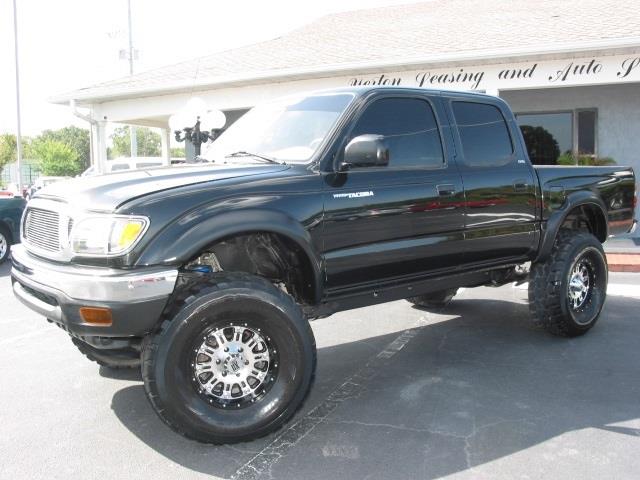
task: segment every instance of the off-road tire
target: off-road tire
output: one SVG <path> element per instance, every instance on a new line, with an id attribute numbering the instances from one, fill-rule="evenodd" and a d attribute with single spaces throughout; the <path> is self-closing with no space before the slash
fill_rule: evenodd
<path id="1" fill-rule="evenodd" d="M 407 298 L 407 301 L 418 307 L 428 309 L 438 309 L 443 308 L 448 305 L 456 294 L 458 290 L 457 288 L 453 288 L 427 294 Z"/>
<path id="2" fill-rule="evenodd" d="M 174 295 L 166 308 L 159 328 L 142 342 L 142 375 L 147 397 L 159 417 L 176 432 L 190 439 L 213 444 L 232 443 L 251 440 L 264 436 L 282 427 L 302 405 L 308 394 L 315 376 L 316 360 L 316 347 L 312 330 L 300 307 L 293 298 L 265 279 L 248 274 L 225 272 L 201 277 L 199 281 L 189 283 Z M 194 342 L 202 342 L 213 329 L 227 328 L 231 325 L 246 325 L 261 332 L 272 342 L 268 353 L 274 353 L 276 346 L 279 365 L 276 373 L 269 379 L 271 383 L 263 396 L 243 405 L 221 404 L 207 392 L 203 393 L 193 370 Z"/>
<path id="3" fill-rule="evenodd" d="M 6 249 L 4 254 L 0 253 L 0 264 L 4 263 L 8 258 L 10 253 L 12 241 L 11 234 L 4 226 L 0 225 L 0 235 L 4 240 L 6 244 Z"/>
<path id="4" fill-rule="evenodd" d="M 582 335 L 591 329 L 597 321 L 605 302 L 608 277 L 606 257 L 601 243 L 592 234 L 567 230 L 561 230 L 558 235 L 550 256 L 546 260 L 532 264 L 528 289 L 529 309 L 534 324 L 555 335 L 573 337 Z M 589 292 L 589 296 L 582 307 L 578 309 L 573 309 L 569 297 L 570 277 L 574 268 L 583 259 L 589 263 L 594 275 L 593 287 Z"/>
<path id="5" fill-rule="evenodd" d="M 112 369 L 127 369 L 140 368 L 141 362 L 140 357 L 140 353 L 134 349 L 120 349 L 116 350 L 106 349 L 98 349 L 77 338 L 72 337 L 72 341 L 79 351 L 90 360 L 97 363 L 102 366 Z"/>

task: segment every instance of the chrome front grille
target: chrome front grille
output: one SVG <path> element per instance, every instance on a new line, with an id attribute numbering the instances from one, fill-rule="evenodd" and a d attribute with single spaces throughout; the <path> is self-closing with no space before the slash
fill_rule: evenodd
<path id="1" fill-rule="evenodd" d="M 69 246 L 69 240 L 73 226 L 73 220 L 76 216 L 75 211 L 65 202 L 56 200 L 40 198 L 35 198 L 29 201 L 22 219 L 21 239 L 22 243 L 29 252 L 39 256 L 61 262 L 68 262 L 73 256 Z"/>
<path id="2" fill-rule="evenodd" d="M 50 252 L 59 252 L 61 249 L 60 234 L 60 215 L 56 212 L 38 208 L 28 207 L 25 217 L 23 235 L 26 242 L 40 249 Z"/>

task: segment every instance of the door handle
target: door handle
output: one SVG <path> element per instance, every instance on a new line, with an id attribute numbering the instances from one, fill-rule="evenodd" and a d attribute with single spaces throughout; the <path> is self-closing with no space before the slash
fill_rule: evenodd
<path id="1" fill-rule="evenodd" d="M 514 190 L 518 192 L 526 191 L 528 189 L 528 185 L 526 180 L 522 179 L 516 179 L 518 180 L 514 180 L 513 185 Z"/>
<path id="2" fill-rule="evenodd" d="M 449 184 L 443 184 L 441 185 L 437 185 L 436 188 L 439 196 L 445 196 L 443 197 L 453 196 L 456 192 L 455 185 Z"/>

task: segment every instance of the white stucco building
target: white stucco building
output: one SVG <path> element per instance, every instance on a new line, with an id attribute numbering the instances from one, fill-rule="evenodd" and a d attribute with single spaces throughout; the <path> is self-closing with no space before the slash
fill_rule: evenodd
<path id="1" fill-rule="evenodd" d="M 559 153 L 570 152 L 612 158 L 618 163 L 632 165 L 640 173 L 640 2 L 622 0 L 437 0 L 431 2 L 331 14 L 282 37 L 80 89 L 54 98 L 55 103 L 88 107 L 93 125 L 94 162 L 100 164 L 106 160 L 105 126 L 109 121 L 164 128 L 165 155 L 168 159 L 168 118 L 194 96 L 202 97 L 210 106 L 225 111 L 231 122 L 258 102 L 289 93 L 355 84 L 373 84 L 483 91 L 508 100 L 522 125 L 544 128 L 557 141 Z M 552 164 L 556 158 L 537 159 Z"/>

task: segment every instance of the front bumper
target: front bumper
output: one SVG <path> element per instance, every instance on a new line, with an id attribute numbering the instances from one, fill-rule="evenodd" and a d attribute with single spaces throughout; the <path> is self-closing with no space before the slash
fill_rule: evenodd
<path id="1" fill-rule="evenodd" d="M 155 326 L 177 281 L 178 271 L 174 269 L 148 267 L 129 270 L 58 264 L 43 260 L 30 254 L 22 245 L 14 245 L 11 251 L 13 267 L 11 273 L 14 294 L 23 304 L 77 336 L 86 337 L 96 336 L 113 337 L 142 336 Z M 113 321 L 110 326 L 98 326 L 85 323 L 79 312 L 80 307 L 102 307 L 111 309 Z"/>

